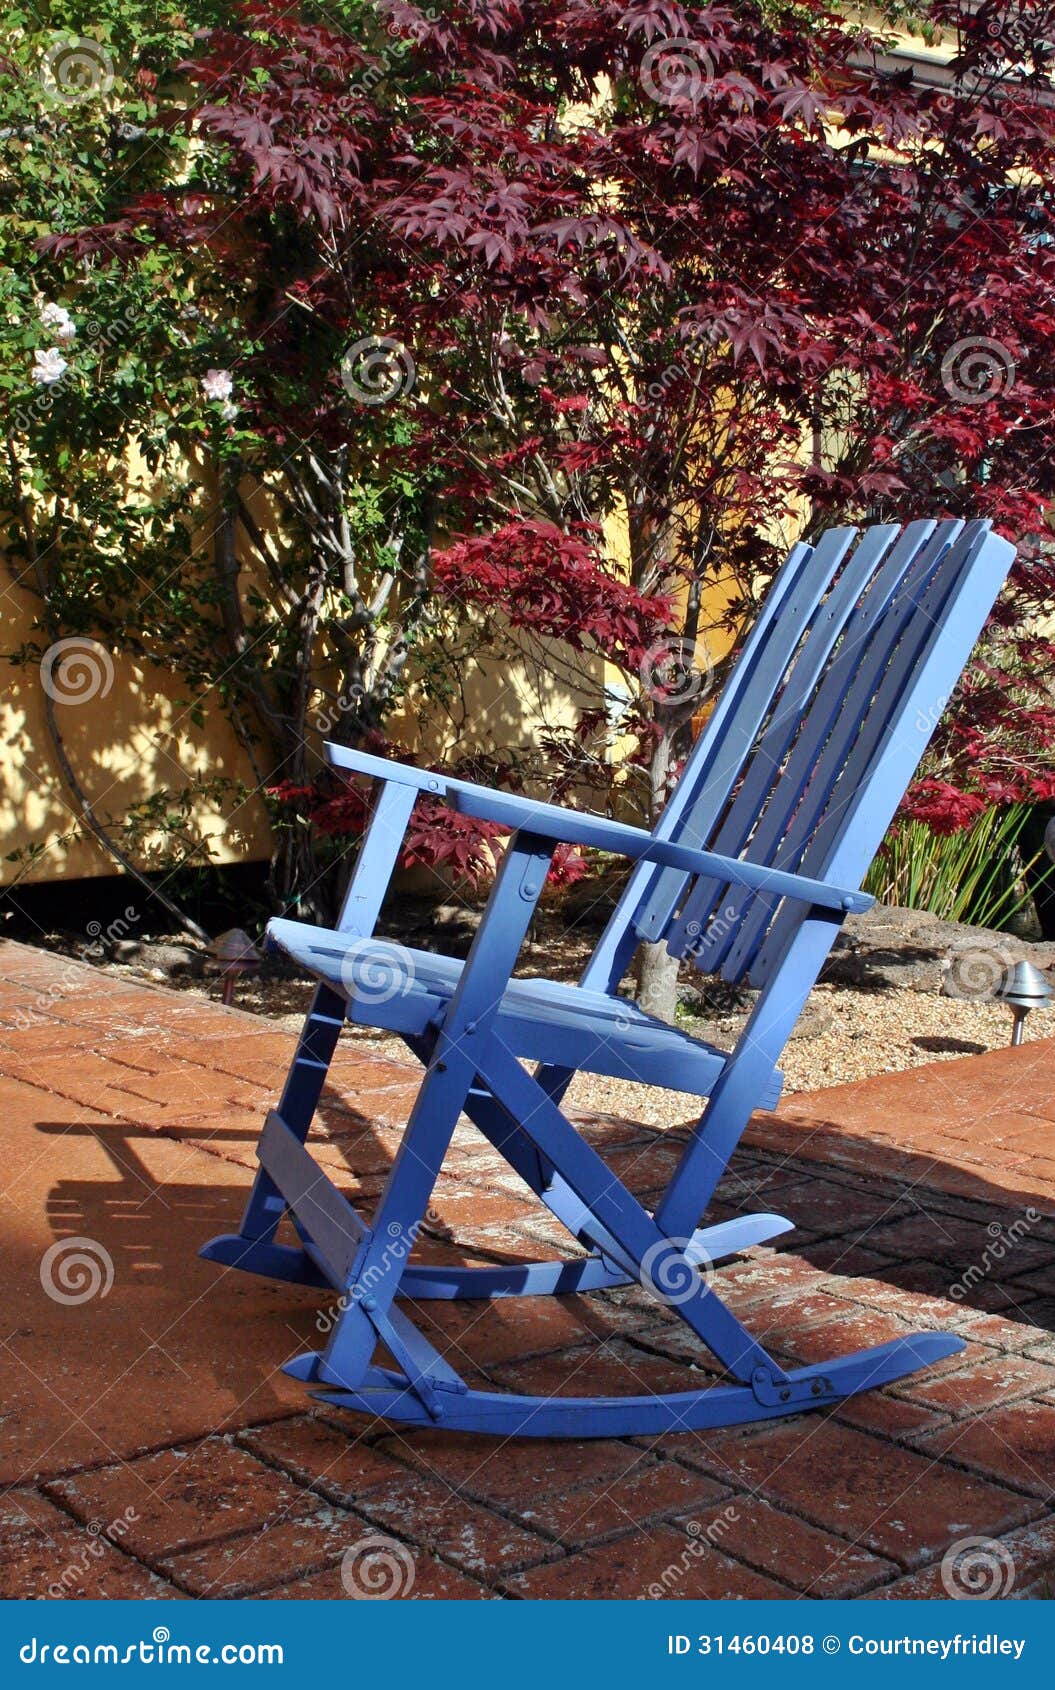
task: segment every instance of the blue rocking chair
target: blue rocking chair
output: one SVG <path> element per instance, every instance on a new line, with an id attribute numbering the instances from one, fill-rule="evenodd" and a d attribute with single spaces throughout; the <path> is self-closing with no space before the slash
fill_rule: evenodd
<path id="1" fill-rule="evenodd" d="M 735 1317 L 701 1268 L 789 1230 L 791 1222 L 767 1213 L 699 1225 L 753 1110 L 775 1106 L 783 1082 L 777 1063 L 845 916 L 873 903 L 857 890 L 1006 576 L 1015 551 L 980 521 L 830 529 L 815 545 L 797 544 L 774 581 L 758 620 L 653 833 L 329 745 L 333 765 L 381 784 L 336 930 L 274 919 L 269 938 L 319 981 L 280 1101 L 262 1129 L 257 1176 L 239 1233 L 215 1239 L 201 1253 L 219 1264 L 339 1292 L 338 1315 L 324 1350 L 293 1358 L 286 1372 L 319 1386 L 322 1401 L 396 1422 L 507 1435 L 587 1437 L 647 1434 L 758 1421 L 821 1406 L 897 1379 L 961 1350 L 959 1337 L 925 1332 L 788 1372 Z M 471 1389 L 396 1302 L 579 1293 L 635 1282 L 669 1305 L 717 1359 L 730 1381 L 662 1395 L 538 1397 Z M 567 1261 L 447 1268 L 409 1262 L 391 1240 L 415 1237 L 458 1121 L 463 1112 L 587 1252 Z M 417 794 L 437 794 L 463 813 L 506 825 L 512 836 L 467 960 L 401 948 L 372 935 Z M 369 1224 L 310 1156 L 305 1141 L 344 1019 L 400 1034 L 425 1071 L 399 1150 Z M 560 1109 L 568 1084 L 579 1070 L 692 1092 L 708 1101 L 653 1214 L 636 1200 Z M 623 855 L 637 867 L 578 985 L 512 975 L 558 841 Z M 637 945 L 659 941 L 703 971 L 760 988 L 748 1024 L 730 1053 L 655 1018 L 616 992 Z M 274 1241 L 282 1218 L 291 1219 L 299 1247 Z"/>

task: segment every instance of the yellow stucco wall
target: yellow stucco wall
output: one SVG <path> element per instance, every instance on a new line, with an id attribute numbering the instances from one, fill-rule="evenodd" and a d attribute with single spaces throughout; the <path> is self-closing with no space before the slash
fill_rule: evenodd
<path id="1" fill-rule="evenodd" d="M 246 759 L 220 709 L 207 709 L 208 729 L 199 730 L 179 703 L 182 688 L 163 669 L 143 668 L 86 650 L 80 660 L 70 648 L 67 680 L 61 662 L 53 686 L 56 713 L 72 767 L 103 824 L 120 823 L 130 810 L 163 790 L 178 791 L 200 776 L 253 782 Z M 26 879 L 43 880 L 114 873 L 112 859 L 79 822 L 52 746 L 45 715 L 45 695 L 40 669 L 32 664 L 6 667 L 0 697 L 0 856 L 39 844 L 45 851 Z M 215 806 L 203 802 L 197 809 L 178 851 L 191 856 L 206 841 L 214 859 L 222 863 L 268 854 L 268 830 L 263 804 L 254 798 L 225 823 Z M 13 584 L 3 594 L 5 648 L 10 651 L 32 637 L 33 599 Z M 18 863 L 2 861 L 2 883 L 8 885 L 24 872 Z M 134 855 L 141 866 L 150 866 L 153 851 L 148 837 Z"/>
<path id="2" fill-rule="evenodd" d="M 252 792 L 256 781 L 248 759 L 218 701 L 201 698 L 205 726 L 194 723 L 179 680 L 160 669 L 102 655 L 82 646 L 55 670 L 56 712 L 70 763 L 99 818 L 126 851 L 130 844 L 121 820 L 160 791 L 178 792 L 200 778 L 243 783 L 252 794 L 230 814 L 231 801 L 199 802 L 177 838 L 146 831 L 131 854 L 140 867 L 159 867 L 162 846 L 169 858 L 200 860 L 205 850 L 216 864 L 267 858 L 271 842 L 265 803 Z M 5 667 L 0 704 L 0 886 L 115 873 L 114 861 L 78 820 L 46 725 L 44 684 L 37 664 Z M 572 723 L 582 709 L 600 702 L 604 667 L 600 657 L 569 663 L 567 653 L 541 646 L 521 665 L 480 660 L 462 678 L 462 690 L 449 712 L 405 710 L 391 721 L 392 734 L 419 755 L 455 756 L 512 745 L 530 752 L 543 731 Z M 5 651 L 11 652 L 33 637 L 34 600 L 10 581 L 2 591 Z M 44 847 L 33 865 L 7 860 L 9 853 Z"/>

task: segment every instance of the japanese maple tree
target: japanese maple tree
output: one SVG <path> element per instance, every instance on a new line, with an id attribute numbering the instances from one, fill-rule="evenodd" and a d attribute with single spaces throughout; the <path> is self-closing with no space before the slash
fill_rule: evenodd
<path id="1" fill-rule="evenodd" d="M 497 747 L 509 777 L 612 781 L 606 749 L 616 734 L 637 744 L 623 783 L 646 815 L 662 803 L 707 690 L 707 636 L 739 629 L 793 534 L 845 519 L 984 511 L 1023 548 L 984 666 L 969 678 L 941 735 L 941 779 L 951 791 L 987 797 L 1048 791 L 1053 719 L 1043 679 L 1053 651 L 1035 619 L 1055 585 L 1041 539 L 1054 478 L 1055 260 L 1047 185 L 1055 165 L 1047 6 L 940 1 L 918 8 L 953 52 L 939 85 L 919 81 L 883 40 L 818 1 L 689 7 L 666 0 L 447 0 L 429 7 L 364 1 L 335 26 L 310 11 L 252 3 L 203 36 L 185 73 L 192 95 L 180 120 L 197 140 L 190 177 L 137 198 L 103 228 L 60 236 L 54 253 L 136 265 L 159 246 L 182 256 L 194 275 L 212 353 L 225 340 L 240 404 L 218 447 L 232 547 L 238 528 L 285 587 L 246 616 L 246 589 L 231 561 L 222 580 L 245 656 L 230 673 L 263 701 L 292 791 L 313 784 L 304 730 L 322 655 L 331 663 L 331 736 L 353 739 L 380 730 L 408 684 L 442 701 L 445 648 L 464 664 L 475 646 L 602 654 L 623 679 L 575 733 L 546 741 L 564 760 L 544 771 L 534 748 Z M 247 477 L 268 486 L 293 535 L 295 586 L 244 495 Z M 493 750 L 489 724 L 474 723 L 471 760 Z"/>

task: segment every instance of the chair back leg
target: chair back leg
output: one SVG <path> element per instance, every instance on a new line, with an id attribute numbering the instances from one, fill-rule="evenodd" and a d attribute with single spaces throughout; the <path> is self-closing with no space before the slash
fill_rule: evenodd
<path id="1" fill-rule="evenodd" d="M 715 1085 L 655 1214 L 660 1225 L 674 1234 L 690 1229 L 706 1210 L 736 1148 L 799 1017 L 842 923 L 836 913 L 815 908 L 802 922 L 782 962 L 763 989 L 723 1073 Z"/>

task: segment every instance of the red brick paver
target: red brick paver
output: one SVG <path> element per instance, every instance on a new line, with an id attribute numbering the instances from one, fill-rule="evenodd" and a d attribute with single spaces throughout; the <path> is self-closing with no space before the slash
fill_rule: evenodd
<path id="1" fill-rule="evenodd" d="M 955 1195 L 987 1195 L 993 1203 L 1034 1205 L 1048 1216 L 1055 1214 L 1055 1043 L 1049 1039 L 993 1051 L 966 1060 L 938 1062 L 857 1084 L 845 1085 L 787 1099 L 776 1115 L 758 1115 L 748 1134 L 748 1143 L 871 1173 L 886 1172 L 896 1177 L 925 1179 L 929 1187 Z"/>
<path id="2" fill-rule="evenodd" d="M 1055 1043 L 1046 1041 L 799 1098 L 756 1120 L 718 1195 L 728 1211 L 775 1207 L 797 1222 L 788 1240 L 719 1269 L 720 1289 L 739 1316 L 789 1363 L 836 1355 L 908 1330 L 956 1329 L 968 1347 L 928 1373 L 821 1413 L 760 1427 L 632 1440 L 517 1442 L 397 1429 L 313 1406 L 280 1366 L 296 1350 L 317 1346 L 329 1297 L 220 1270 L 196 1257 L 199 1242 L 235 1225 L 254 1168 L 256 1132 L 281 1083 L 293 1036 L 256 1018 L 165 990 L 134 986 L 37 950 L 0 944 L 0 1124 L 5 1275 L 5 1415 L 0 1424 L 0 1595 L 30 1597 L 258 1596 L 344 1601 L 361 1584 L 400 1599 L 950 1597 L 946 1553 L 967 1536 L 994 1540 L 1010 1595 L 1050 1594 L 1055 1585 Z M 621 1290 L 595 1298 L 425 1306 L 415 1314 L 452 1363 L 486 1385 L 570 1393 L 680 1388 L 718 1373 L 673 1314 Z M 491 1149 L 463 1128 L 421 1240 L 421 1258 L 446 1263 L 522 1259 L 562 1236 Z M 312 1143 L 322 1164 L 355 1201 L 370 1207 L 393 1156 L 415 1083 L 411 1067 L 379 1060 L 350 1038 L 341 1043 Z M 681 1135 L 658 1137 L 631 1123 L 596 1116 L 582 1130 L 645 1193 L 667 1175 Z"/>

